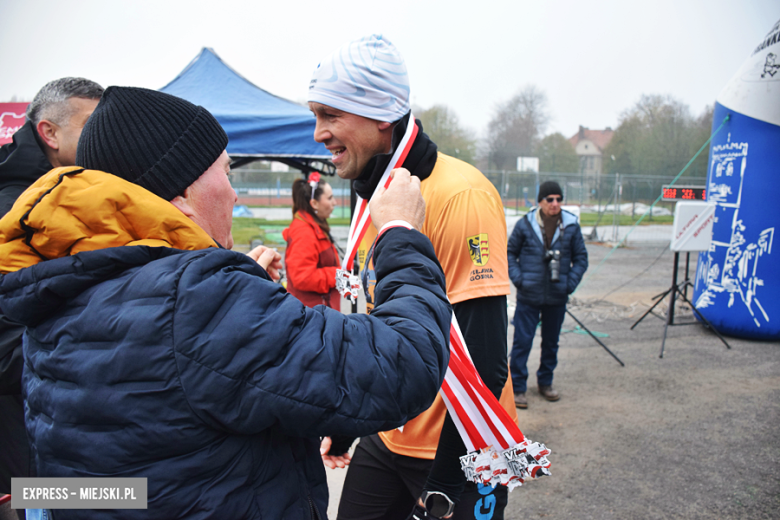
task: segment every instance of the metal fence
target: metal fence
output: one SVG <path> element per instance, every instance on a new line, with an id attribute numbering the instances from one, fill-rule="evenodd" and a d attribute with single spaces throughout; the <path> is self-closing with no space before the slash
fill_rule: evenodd
<path id="1" fill-rule="evenodd" d="M 239 198 L 239 204 L 245 204 L 261 206 L 291 206 L 291 187 L 294 180 L 302 177 L 302 173 L 296 170 L 284 172 L 258 168 L 251 165 L 249 167 L 239 168 L 232 170 L 231 177 L 231 184 L 238 194 Z M 322 176 L 331 186 L 340 206 L 349 208 L 350 192 L 350 182 L 336 177 Z"/>
<path id="2" fill-rule="evenodd" d="M 663 186 L 670 183 L 674 177 L 661 176 L 617 174 L 589 175 L 574 173 L 545 173 L 506 171 L 487 171 L 486 175 L 497 188 L 502 197 L 508 215 L 523 213 L 536 204 L 539 185 L 548 180 L 554 180 L 560 184 L 564 193 L 564 204 L 578 206 L 581 213 L 583 232 L 589 240 L 616 243 L 625 239 L 625 243 L 652 242 L 668 242 L 671 237 L 670 225 L 675 202 L 663 201 L 650 208 L 661 193 Z M 707 179 L 696 177 L 683 177 L 677 181 L 676 185 L 705 185 Z M 634 228 L 634 222 L 646 213 L 642 226 Z"/>
<path id="3" fill-rule="evenodd" d="M 630 215 L 637 216 L 637 207 L 652 204 L 660 194 L 663 186 L 670 183 L 673 177 L 661 176 L 620 174 L 586 175 L 575 173 L 545 173 L 506 171 L 486 171 L 485 174 L 497 188 L 507 208 L 518 208 L 535 206 L 539 184 L 549 180 L 557 181 L 563 187 L 565 204 L 577 205 L 588 211 L 592 208 L 597 211 L 607 205 L 617 204 L 623 206 L 627 204 L 631 206 Z M 682 185 L 705 185 L 706 178 L 683 177 L 675 184 Z M 665 202 L 658 205 L 673 211 L 674 203 Z"/>
<path id="4" fill-rule="evenodd" d="M 560 184 L 564 193 L 564 204 L 579 206 L 581 214 L 591 214 L 583 223 L 583 233 L 592 240 L 615 242 L 621 240 L 632 227 L 632 221 L 644 214 L 661 193 L 663 186 L 671 182 L 672 177 L 664 176 L 617 174 L 589 175 L 576 173 L 543 173 L 508 171 L 484 171 L 485 176 L 494 184 L 502 198 L 506 211 L 509 225 L 513 225 L 513 217 L 519 217 L 536 204 L 538 186 L 548 180 L 554 180 Z M 240 203 L 261 206 L 291 206 L 291 183 L 302 175 L 296 171 L 280 172 L 251 166 L 233 170 L 231 182 L 238 193 Z M 669 239 L 669 216 L 673 214 L 675 202 L 658 202 L 654 209 L 643 221 L 645 225 L 631 233 L 633 240 L 662 242 Z M 350 193 L 349 181 L 335 177 L 325 177 L 331 185 L 341 207 L 349 207 Z M 706 185 L 706 179 L 698 177 L 683 177 L 677 181 L 677 185 Z"/>

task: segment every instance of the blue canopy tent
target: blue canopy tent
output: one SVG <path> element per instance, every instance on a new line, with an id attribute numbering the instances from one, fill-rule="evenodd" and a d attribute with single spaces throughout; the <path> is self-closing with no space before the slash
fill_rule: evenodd
<path id="1" fill-rule="evenodd" d="M 227 150 L 233 160 L 231 167 L 238 167 L 257 160 L 269 160 L 278 161 L 298 169 L 307 174 L 314 170 L 333 175 L 336 171 L 329 160 L 331 155 L 321 143 L 316 143 L 313 138 L 315 123 L 314 115 L 306 108 L 269 93 L 253 84 L 231 68 L 210 48 L 204 48 L 175 79 L 159 90 L 180 97 L 209 110 L 217 119 L 229 136 Z"/>

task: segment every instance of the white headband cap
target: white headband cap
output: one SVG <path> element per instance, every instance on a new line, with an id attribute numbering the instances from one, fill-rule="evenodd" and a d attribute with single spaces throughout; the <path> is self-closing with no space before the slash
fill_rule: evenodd
<path id="1" fill-rule="evenodd" d="M 387 122 L 396 122 L 410 111 L 410 91 L 407 71 L 403 58 L 392 43 L 380 35 L 372 35 L 346 44 L 322 61 L 314 71 L 309 87 L 308 100 L 371 119 Z"/>

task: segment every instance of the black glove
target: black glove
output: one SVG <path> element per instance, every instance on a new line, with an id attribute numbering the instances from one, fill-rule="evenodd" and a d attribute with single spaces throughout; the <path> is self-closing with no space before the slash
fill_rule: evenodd
<path id="1" fill-rule="evenodd" d="M 355 440 L 355 437 L 351 436 L 337 435 L 331 435 L 331 440 L 332 444 L 328 453 L 329 455 L 338 456 L 342 455 L 348 452 Z"/>

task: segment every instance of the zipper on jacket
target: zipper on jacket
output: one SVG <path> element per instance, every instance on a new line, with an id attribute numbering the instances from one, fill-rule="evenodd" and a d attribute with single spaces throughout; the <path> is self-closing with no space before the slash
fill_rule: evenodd
<path id="1" fill-rule="evenodd" d="M 321 520 L 321 517 L 320 517 L 315 504 L 314 503 L 309 493 L 307 493 L 307 498 L 309 505 L 310 509 L 311 517 L 314 520 Z"/>

